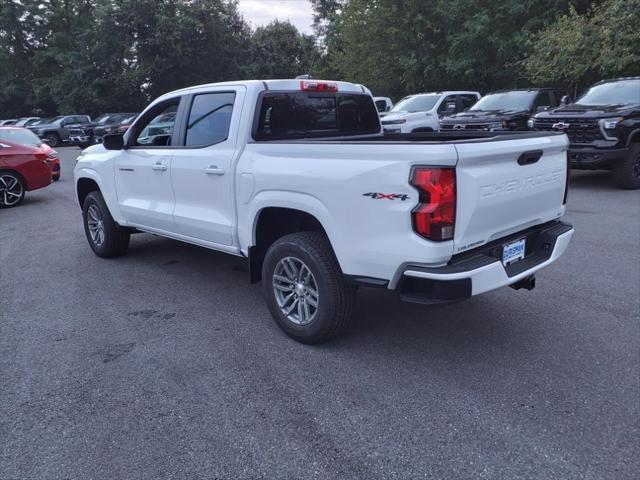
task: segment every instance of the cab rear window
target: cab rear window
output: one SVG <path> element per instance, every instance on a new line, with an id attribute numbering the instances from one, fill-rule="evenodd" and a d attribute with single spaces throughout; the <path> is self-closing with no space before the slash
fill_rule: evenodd
<path id="1" fill-rule="evenodd" d="M 376 134 L 380 132 L 379 117 L 371 97 L 367 95 L 353 94 L 328 94 L 296 92 L 290 93 L 280 93 L 275 92 L 263 94 L 261 103 L 254 133 L 254 140 L 294 139 L 361 135 L 368 134 Z"/>

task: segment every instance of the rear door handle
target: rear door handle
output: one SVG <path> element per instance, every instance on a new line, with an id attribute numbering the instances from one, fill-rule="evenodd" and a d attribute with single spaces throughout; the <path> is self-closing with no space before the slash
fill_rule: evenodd
<path id="1" fill-rule="evenodd" d="M 517 160 L 518 164 L 522 166 L 527 165 L 533 164 L 539 161 L 543 154 L 543 150 L 534 150 L 532 151 L 528 151 L 521 154 Z"/>
<path id="2" fill-rule="evenodd" d="M 160 163 L 157 163 L 152 166 L 152 168 L 153 170 L 158 171 L 165 171 L 169 168 L 165 165 Z"/>
<path id="3" fill-rule="evenodd" d="M 211 175 L 223 175 L 225 174 L 225 170 L 216 166 L 213 165 L 208 167 L 205 170 L 206 174 Z"/>

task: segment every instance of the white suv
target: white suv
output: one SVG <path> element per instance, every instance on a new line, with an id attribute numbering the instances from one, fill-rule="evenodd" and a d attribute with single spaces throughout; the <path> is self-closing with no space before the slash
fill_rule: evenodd
<path id="1" fill-rule="evenodd" d="M 392 110 L 385 116 L 381 123 L 386 134 L 392 134 L 439 131 L 439 121 L 441 117 L 464 111 L 471 107 L 481 96 L 478 92 L 468 91 L 444 91 L 411 95 L 406 97 L 396 104 Z"/>

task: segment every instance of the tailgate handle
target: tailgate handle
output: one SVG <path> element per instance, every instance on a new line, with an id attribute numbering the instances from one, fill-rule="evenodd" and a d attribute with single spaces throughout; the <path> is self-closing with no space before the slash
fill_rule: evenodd
<path id="1" fill-rule="evenodd" d="M 531 151 L 528 151 L 521 154 L 517 161 L 520 166 L 529 165 L 536 163 L 543 155 L 543 150 L 535 150 Z"/>

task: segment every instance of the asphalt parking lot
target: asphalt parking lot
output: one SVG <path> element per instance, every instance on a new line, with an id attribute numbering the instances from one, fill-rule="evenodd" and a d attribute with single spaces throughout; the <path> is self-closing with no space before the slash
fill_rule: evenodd
<path id="1" fill-rule="evenodd" d="M 465 479 L 632 479 L 640 469 L 640 192 L 617 191 L 604 173 L 574 172 L 567 217 L 577 229 L 570 249 L 560 261 L 539 274 L 534 292 L 503 289 L 454 305 L 431 307 L 403 304 L 390 292 L 360 289 L 356 311 L 357 325 L 346 337 L 319 347 L 302 346 L 286 337 L 273 322 L 262 299 L 260 285 L 249 285 L 244 264 L 239 259 L 146 234 L 134 235 L 127 256 L 109 261 L 95 257 L 86 243 L 70 174 L 79 149 L 63 148 L 62 181 L 28 195 L 21 207 L 0 211 L 0 479 L 176 478 Z"/>

